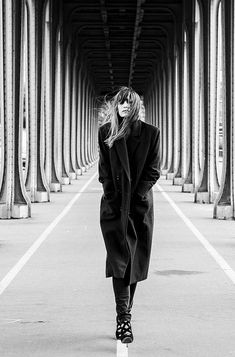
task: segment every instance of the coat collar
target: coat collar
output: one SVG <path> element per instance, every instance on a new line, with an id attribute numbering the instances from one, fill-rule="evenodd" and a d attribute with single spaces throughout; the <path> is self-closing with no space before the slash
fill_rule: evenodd
<path id="1" fill-rule="evenodd" d="M 116 150 L 118 156 L 122 166 L 125 171 L 129 181 L 130 181 L 131 177 L 130 176 L 130 170 L 128 154 L 125 137 L 120 139 L 114 142 L 114 146 Z"/>
<path id="2" fill-rule="evenodd" d="M 131 131 L 130 135 L 135 137 L 139 137 L 141 133 L 142 123 L 142 121 L 140 120 L 138 120 L 134 122 L 131 126 Z"/>
<path id="3" fill-rule="evenodd" d="M 125 138 L 120 138 L 122 139 L 117 140 L 114 142 L 114 146 L 118 155 L 120 161 L 122 166 L 125 171 L 129 181 L 131 180 L 130 169 L 129 159 L 128 155 L 127 146 Z M 128 153 L 131 159 L 137 147 L 140 140 L 140 137 L 142 122 L 139 120 L 132 124 L 131 129 L 130 136 L 129 140 L 131 140 L 131 144 L 129 147 L 130 152 Z"/>

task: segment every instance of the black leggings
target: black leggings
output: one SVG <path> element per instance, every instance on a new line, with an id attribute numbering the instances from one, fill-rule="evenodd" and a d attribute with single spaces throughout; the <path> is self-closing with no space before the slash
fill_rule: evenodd
<path id="1" fill-rule="evenodd" d="M 113 288 L 115 297 L 116 305 L 116 310 L 118 318 L 121 320 L 125 319 L 130 320 L 131 318 L 131 307 L 132 309 L 134 295 L 137 284 L 138 283 L 136 283 L 129 285 L 126 284 L 125 279 L 121 278 L 117 278 L 113 277 Z"/>

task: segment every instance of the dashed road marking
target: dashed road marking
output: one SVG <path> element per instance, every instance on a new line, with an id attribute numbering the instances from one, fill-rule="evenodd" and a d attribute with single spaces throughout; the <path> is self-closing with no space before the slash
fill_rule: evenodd
<path id="1" fill-rule="evenodd" d="M 117 350 L 116 357 L 128 357 L 128 344 L 124 344 L 119 340 L 117 340 Z"/>
<path id="2" fill-rule="evenodd" d="M 159 184 L 155 184 L 157 188 L 163 196 L 168 202 L 176 212 L 181 219 L 183 220 L 186 225 L 200 242 L 224 272 L 235 285 L 235 272 L 225 260 L 208 241 L 202 234 L 194 225 L 190 220 L 181 210 L 176 204 L 163 189 Z"/>
<path id="3" fill-rule="evenodd" d="M 67 205 L 63 210 L 52 222 L 44 231 L 39 237 L 20 259 L 6 275 L 1 281 L 0 284 L 0 295 L 3 293 L 17 275 L 26 264 L 32 256 L 46 239 L 53 230 L 57 225 L 66 215 L 78 199 L 97 175 L 97 171 L 86 183 L 82 188 L 73 198 Z"/>

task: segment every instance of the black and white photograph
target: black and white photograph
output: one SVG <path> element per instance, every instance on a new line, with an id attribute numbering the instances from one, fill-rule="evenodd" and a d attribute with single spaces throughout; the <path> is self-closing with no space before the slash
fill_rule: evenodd
<path id="1" fill-rule="evenodd" d="M 235 0 L 0 0 L 0 357 L 235 357 Z"/>

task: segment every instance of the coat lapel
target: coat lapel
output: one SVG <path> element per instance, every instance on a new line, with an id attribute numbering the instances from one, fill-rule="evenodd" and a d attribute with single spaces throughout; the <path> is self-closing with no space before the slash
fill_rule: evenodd
<path id="1" fill-rule="evenodd" d="M 128 154 L 127 149 L 126 142 L 124 138 L 122 138 L 120 139 L 115 141 L 114 144 L 116 151 L 118 155 L 120 161 L 125 171 L 129 181 L 130 181 L 130 170 Z"/>
<path id="2" fill-rule="evenodd" d="M 122 137 L 121 139 L 114 142 L 114 145 L 119 158 L 122 165 L 125 171 L 129 181 L 131 180 L 130 173 L 130 166 L 129 161 L 133 156 L 137 148 L 140 141 L 141 127 L 142 122 L 139 120 L 132 124 L 131 129 L 130 137 L 127 140 L 128 140 L 129 158 L 128 155 L 126 140 Z"/>
<path id="3" fill-rule="evenodd" d="M 132 124 L 130 136 L 128 139 L 128 141 L 130 140 L 127 145 L 128 145 L 130 161 L 131 161 L 132 157 L 133 157 L 136 150 L 139 145 L 140 141 L 141 126 L 142 122 L 139 120 Z"/>

